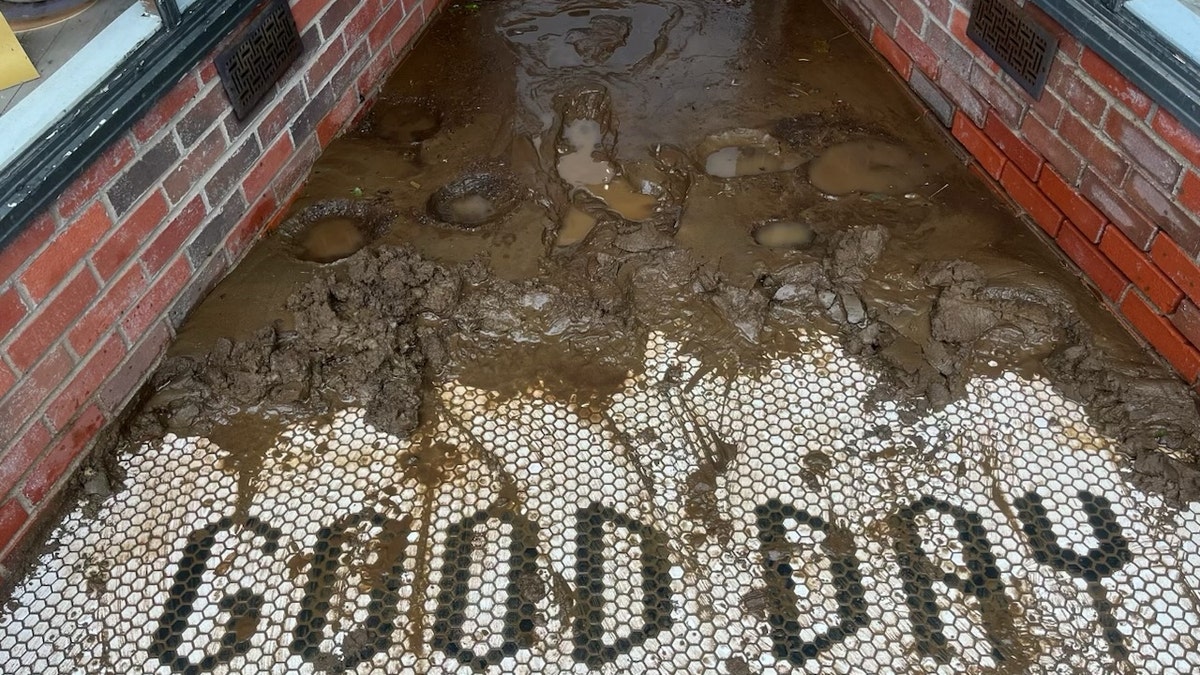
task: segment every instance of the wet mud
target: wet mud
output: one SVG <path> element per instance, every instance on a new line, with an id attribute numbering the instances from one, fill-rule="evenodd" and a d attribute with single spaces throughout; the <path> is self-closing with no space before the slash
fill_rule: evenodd
<path id="1" fill-rule="evenodd" d="M 211 435 L 249 467 L 264 445 L 260 431 L 356 405 L 383 431 L 408 438 L 435 414 L 431 383 L 452 379 L 508 397 L 532 390 L 599 406 L 638 368 L 649 331 L 668 330 L 711 369 L 750 372 L 793 348 L 797 328 L 830 331 L 881 374 L 874 400 L 896 403 L 910 419 L 955 401 L 973 376 L 1011 370 L 1048 378 L 1086 407 L 1098 428 L 1122 443 L 1138 486 L 1184 503 L 1200 498 L 1200 419 L 1192 393 L 1129 335 L 1076 277 L 963 166 L 943 134 L 837 17 L 819 2 L 497 1 L 448 8 L 401 66 L 360 128 L 334 142 L 318 162 L 287 226 L 268 236 L 192 315 L 114 448 L 167 433 Z M 714 537 L 727 530 L 710 502 L 711 488 L 733 451 L 696 425 L 695 440 L 709 448 L 708 461 L 689 478 L 689 508 Z M 831 469 L 814 455 L 805 468 L 816 482 Z M 256 433 L 237 433 L 249 420 L 266 420 Z M 329 203 L 345 221 L 324 225 Z M 433 456 L 424 475 L 443 476 Z M 731 659 L 729 672 L 750 672 Z"/>
<path id="2" fill-rule="evenodd" d="M 403 437 L 420 427 L 426 385 L 447 377 L 512 396 L 534 388 L 579 400 L 602 400 L 636 368 L 647 331 L 669 328 L 719 367 L 750 369 L 787 348 L 791 328 L 811 326 L 838 332 L 853 352 L 872 361 L 883 375 L 876 399 L 902 402 L 911 416 L 952 402 L 973 375 L 1015 369 L 1049 378 L 1089 406 L 1097 424 L 1123 442 L 1142 486 L 1183 501 L 1200 497 L 1200 424 L 1189 392 L 1131 340 L 1076 279 L 967 172 L 938 131 L 847 29 L 819 3 L 681 3 L 657 2 L 494 3 L 449 9 L 399 69 L 359 129 L 334 143 L 319 162 L 288 223 L 255 250 L 245 277 L 236 272 L 200 307 L 150 386 L 155 393 L 132 425 L 140 438 L 175 432 L 210 433 L 248 413 L 292 419 L 360 404 L 376 426 Z M 251 319 L 215 322 L 228 305 L 259 304 Z M 245 292 L 266 275 L 274 293 L 262 299 Z"/>

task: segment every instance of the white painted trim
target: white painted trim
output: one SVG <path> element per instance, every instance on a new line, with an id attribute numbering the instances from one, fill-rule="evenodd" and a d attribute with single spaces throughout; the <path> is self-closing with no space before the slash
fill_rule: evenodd
<path id="1" fill-rule="evenodd" d="M 134 3 L 81 49 L 59 69 L 8 111 L 0 117 L 0 166 L 6 165 L 42 135 L 110 74 L 119 67 L 132 52 L 157 32 L 162 25 L 160 17 L 145 10 L 141 3 Z"/>
<path id="2" fill-rule="evenodd" d="M 1196 64 L 1200 64 L 1200 15 L 1195 7 L 1195 3 L 1186 3 L 1179 0 L 1130 0 L 1124 7 L 1132 14 L 1161 35 L 1177 49 Z"/>

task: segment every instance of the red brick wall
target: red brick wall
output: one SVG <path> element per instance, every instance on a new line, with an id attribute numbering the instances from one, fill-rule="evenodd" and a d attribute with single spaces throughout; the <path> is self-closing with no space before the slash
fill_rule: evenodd
<path id="1" fill-rule="evenodd" d="M 306 51 L 250 120 L 236 121 L 209 56 L 174 88 L 19 237 L 0 251 L 0 489 L 0 561 L 13 550 L 60 491 L 100 429 L 116 417 L 157 362 L 186 313 L 238 261 L 256 237 L 285 211 L 318 154 L 364 107 L 441 0 L 291 0 Z"/>
<path id="2" fill-rule="evenodd" d="M 1087 48 L 1037 8 L 1027 4 L 1029 11 L 1062 39 L 1042 98 L 1033 101 L 965 36 L 970 0 L 831 0 L 944 122 L 977 163 L 981 174 L 998 185 L 1098 289 L 1114 311 L 1131 325 L 1189 384 L 1197 385 L 1200 371 L 1200 279 L 1200 140 L 1096 53 Z"/>

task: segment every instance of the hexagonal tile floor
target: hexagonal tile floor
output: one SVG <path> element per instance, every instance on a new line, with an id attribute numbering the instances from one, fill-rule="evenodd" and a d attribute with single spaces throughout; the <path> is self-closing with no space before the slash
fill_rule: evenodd
<path id="1" fill-rule="evenodd" d="M 283 432 L 251 481 L 223 468 L 223 450 L 206 439 L 170 437 L 127 458 L 128 484 L 92 515 L 71 514 L 0 619 L 4 672 L 173 673 L 970 673 L 1192 673 L 1200 670 L 1196 636 L 1200 542 L 1200 504 L 1181 509 L 1131 487 L 1109 441 L 1093 432 L 1083 411 L 1044 383 L 1005 373 L 975 380 L 963 400 L 918 420 L 884 404 L 867 404 L 875 376 L 823 334 L 802 336 L 803 348 L 754 373 L 719 375 L 660 333 L 646 346 L 644 370 L 602 406 L 582 406 L 535 391 L 510 399 L 450 382 L 442 384 L 436 420 L 406 441 L 376 432 L 355 409 Z"/>

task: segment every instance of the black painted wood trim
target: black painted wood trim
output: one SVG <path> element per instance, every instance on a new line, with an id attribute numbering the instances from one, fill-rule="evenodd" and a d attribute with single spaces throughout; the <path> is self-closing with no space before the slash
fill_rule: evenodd
<path id="1" fill-rule="evenodd" d="M 51 203 L 187 73 L 194 69 L 220 41 L 259 6 L 259 2 L 240 0 L 210 0 L 188 10 L 185 20 L 172 29 L 166 26 L 139 48 L 106 80 L 102 82 L 75 107 L 10 163 L 0 168 L 0 247 L 6 245 Z"/>
<path id="2" fill-rule="evenodd" d="M 1096 0 L 1032 0 L 1036 5 L 1061 24 L 1073 35 L 1105 59 L 1161 106 L 1169 111 L 1194 133 L 1200 135 L 1200 66 L 1177 54 L 1170 45 L 1152 30 L 1121 10 L 1113 11 Z"/>

